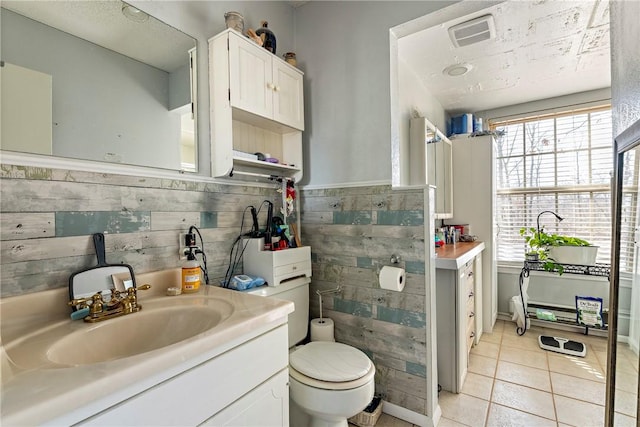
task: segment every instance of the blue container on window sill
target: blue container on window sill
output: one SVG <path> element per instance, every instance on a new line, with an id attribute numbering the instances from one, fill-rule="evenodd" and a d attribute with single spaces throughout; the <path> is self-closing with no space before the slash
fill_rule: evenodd
<path id="1" fill-rule="evenodd" d="M 455 117 L 453 117 L 450 122 L 449 136 L 456 134 L 471 134 L 474 130 L 474 121 L 473 114 L 468 113 Z"/>

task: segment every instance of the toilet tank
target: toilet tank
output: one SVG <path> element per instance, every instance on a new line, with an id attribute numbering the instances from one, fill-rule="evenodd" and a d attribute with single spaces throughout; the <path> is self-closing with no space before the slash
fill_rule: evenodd
<path id="1" fill-rule="evenodd" d="M 306 277 L 300 277 L 282 283 L 278 286 L 263 286 L 245 291 L 248 293 L 255 295 L 273 297 L 293 302 L 294 304 L 294 311 L 288 315 L 288 323 L 289 345 L 290 348 L 297 344 L 306 338 L 308 332 L 309 318 L 309 288 L 310 278 Z"/>

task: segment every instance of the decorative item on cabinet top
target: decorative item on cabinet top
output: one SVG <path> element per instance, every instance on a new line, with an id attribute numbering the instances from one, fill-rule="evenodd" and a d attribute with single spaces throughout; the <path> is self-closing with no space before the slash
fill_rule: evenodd
<path id="1" fill-rule="evenodd" d="M 294 52 L 288 52 L 283 55 L 283 57 L 286 62 L 294 66 L 297 66 L 297 62 L 296 55 Z"/>
<path id="2" fill-rule="evenodd" d="M 226 28 L 231 28 L 241 33 L 245 32 L 244 31 L 244 18 L 240 13 L 231 11 L 224 14 L 225 20 Z"/>
<path id="3" fill-rule="evenodd" d="M 262 46 L 269 51 L 274 54 L 276 54 L 276 38 L 274 34 L 268 27 L 268 21 L 261 21 L 261 28 L 260 28 L 254 32 L 261 38 L 262 42 Z"/>

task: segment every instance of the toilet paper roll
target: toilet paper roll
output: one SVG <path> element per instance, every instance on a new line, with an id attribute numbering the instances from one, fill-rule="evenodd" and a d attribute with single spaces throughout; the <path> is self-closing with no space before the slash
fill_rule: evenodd
<path id="1" fill-rule="evenodd" d="M 316 318 L 311 321 L 310 329 L 311 335 L 311 341 L 335 341 L 334 334 L 334 323 L 332 319 L 328 318 Z"/>
<path id="2" fill-rule="evenodd" d="M 379 283 L 381 288 L 400 292 L 404 289 L 405 283 L 405 270 L 401 268 L 389 266 L 383 266 L 380 272 L 379 279 Z"/>

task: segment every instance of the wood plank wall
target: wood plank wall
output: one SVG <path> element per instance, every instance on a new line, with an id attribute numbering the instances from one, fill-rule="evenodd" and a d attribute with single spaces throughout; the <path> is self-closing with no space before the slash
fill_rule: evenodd
<path id="1" fill-rule="evenodd" d="M 108 263 L 128 263 L 139 273 L 178 267 L 178 235 L 193 224 L 201 230 L 212 283 L 217 284 L 226 271 L 231 243 L 239 235 L 244 209 L 250 205 L 258 206 L 266 199 L 272 200 L 278 213 L 280 196 L 274 188 L 231 185 L 7 165 L 0 165 L 0 296 L 5 297 L 67 286 L 70 273 L 97 265 L 91 235 L 96 232 L 105 232 Z M 421 414 L 426 414 L 426 322 L 425 299 L 423 190 L 392 191 L 388 186 L 301 191 L 302 243 L 312 247 L 313 276 L 311 287 L 311 315 L 317 318 L 319 310 L 316 290 L 343 287 L 342 294 L 324 296 L 324 315 L 336 321 L 336 340 L 362 349 L 376 364 L 376 392 L 388 401 Z M 379 268 L 388 264 L 392 254 L 399 255 L 407 272 L 407 283 L 402 293 L 381 290 L 378 285 Z M 249 230 L 251 219 L 247 213 L 244 230 Z M 265 224 L 266 208 L 260 214 L 260 223 Z"/>
<path id="2" fill-rule="evenodd" d="M 363 350 L 376 365 L 376 393 L 382 395 L 385 400 L 426 416 L 426 325 L 428 317 L 425 308 L 425 291 L 424 190 L 391 191 L 389 186 L 366 187 L 302 191 L 301 219 L 303 244 L 312 246 L 311 316 L 319 317 L 319 301 L 315 291 L 343 287 L 340 294 L 323 296 L 323 316 L 334 319 L 336 340 Z M 384 265 L 390 265 L 391 254 L 400 256 L 407 275 L 405 290 L 401 293 L 380 289 L 378 282 L 379 269 Z"/>
<path id="3" fill-rule="evenodd" d="M 279 212 L 281 196 L 272 188 L 187 181 L 7 165 L 0 165 L 0 296 L 4 297 L 68 286 L 68 278 L 73 272 L 97 265 L 91 234 L 98 232 L 105 233 L 107 263 L 130 263 L 136 273 L 140 273 L 178 267 L 179 233 L 185 233 L 192 224 L 198 227 L 203 239 L 211 284 L 218 284 L 229 264 L 229 253 L 232 243 L 239 234 L 245 208 L 251 204 L 258 208 L 266 198 L 275 204 L 274 213 Z M 251 229 L 251 215 L 247 212 L 244 217 L 244 232 Z M 260 226 L 266 224 L 266 206 L 260 213 Z"/>

